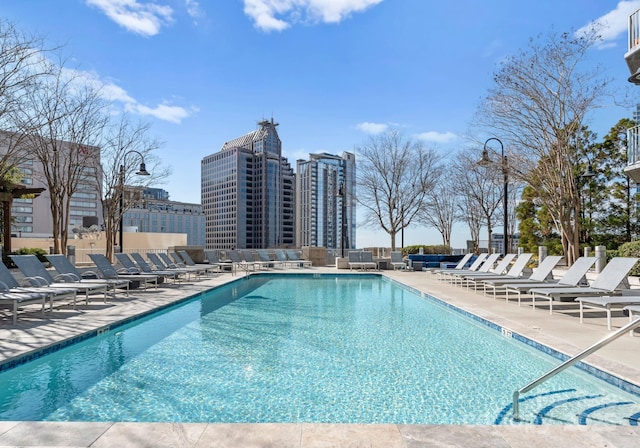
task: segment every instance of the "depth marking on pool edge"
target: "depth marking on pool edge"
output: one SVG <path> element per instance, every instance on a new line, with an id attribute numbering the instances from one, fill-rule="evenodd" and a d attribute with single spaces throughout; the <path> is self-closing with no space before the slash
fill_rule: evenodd
<path id="1" fill-rule="evenodd" d="M 99 335 L 103 334 L 109 331 L 110 330 L 110 326 L 107 326 L 97 329 L 96 334 Z"/>
<path id="2" fill-rule="evenodd" d="M 512 331 L 509 329 L 502 327 L 501 328 L 501 334 L 506 337 L 511 338 L 512 338 Z"/>

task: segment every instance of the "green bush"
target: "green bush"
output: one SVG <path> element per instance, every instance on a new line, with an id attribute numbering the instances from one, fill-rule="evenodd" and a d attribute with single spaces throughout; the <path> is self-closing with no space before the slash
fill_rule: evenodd
<path id="1" fill-rule="evenodd" d="M 636 257 L 640 258 L 640 241 L 634 241 L 632 242 L 624 243 L 617 249 L 618 256 L 623 257 Z M 636 263 L 636 264 L 630 272 L 630 275 L 635 276 L 640 276 L 640 263 Z"/>
<path id="2" fill-rule="evenodd" d="M 15 254 L 20 255 L 34 255 L 42 262 L 47 262 L 47 260 L 45 256 L 47 253 L 44 249 L 38 248 L 19 248 L 15 253 Z"/>
<path id="3" fill-rule="evenodd" d="M 450 254 L 452 249 L 448 246 L 442 245 L 433 245 L 429 246 L 423 245 L 414 245 L 412 246 L 407 246 L 402 249 L 403 255 L 415 254 L 419 253 L 420 248 L 422 248 L 424 254 Z"/>

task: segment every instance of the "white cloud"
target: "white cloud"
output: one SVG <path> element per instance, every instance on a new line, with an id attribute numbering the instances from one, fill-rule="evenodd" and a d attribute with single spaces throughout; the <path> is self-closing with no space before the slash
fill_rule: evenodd
<path id="1" fill-rule="evenodd" d="M 124 28 L 135 33 L 147 36 L 152 36 L 158 34 L 163 25 L 171 22 L 173 12 L 172 7 L 151 2 L 143 3 L 138 0 L 86 0 L 87 4 L 98 8 L 112 20 Z"/>
<path id="2" fill-rule="evenodd" d="M 183 119 L 187 118 L 197 111 L 193 108 L 189 110 L 179 106 L 173 106 L 165 102 L 161 104 L 151 107 L 141 104 L 124 89 L 112 81 L 101 79 L 99 75 L 94 72 L 65 69 L 65 76 L 80 89 L 86 84 L 98 91 L 101 97 L 106 100 L 122 107 L 125 111 L 144 116 L 151 116 L 157 119 L 179 124 Z"/>
<path id="3" fill-rule="evenodd" d="M 137 103 L 125 104 L 125 109 L 130 112 L 137 113 L 141 115 L 149 115 L 161 120 L 180 124 L 183 118 L 187 118 L 190 114 L 187 110 L 181 107 L 164 104 L 160 104 L 153 108 Z"/>
<path id="4" fill-rule="evenodd" d="M 386 124 L 374 123 L 366 122 L 356 124 L 356 128 L 361 131 L 370 134 L 379 134 L 384 132 L 390 127 Z"/>
<path id="5" fill-rule="evenodd" d="M 440 133 L 435 131 L 429 131 L 416 135 L 416 139 L 417 138 L 421 140 L 439 143 L 448 143 L 457 139 L 457 135 L 451 132 Z"/>
<path id="6" fill-rule="evenodd" d="M 200 17 L 204 15 L 203 11 L 202 10 L 198 1 L 194 0 L 185 0 L 185 5 L 189 16 L 195 19 Z"/>
<path id="7" fill-rule="evenodd" d="M 622 34 L 626 33 L 628 28 L 628 18 L 635 10 L 640 9 L 640 0 L 624 0 L 617 3 L 616 8 L 577 30 L 575 34 L 580 35 L 588 31 L 591 27 L 595 26 L 599 33 L 602 39 L 599 48 L 608 48 L 616 45 L 614 41 Z"/>
<path id="8" fill-rule="evenodd" d="M 383 1 L 384 0 L 244 0 L 244 11 L 254 22 L 255 27 L 265 32 L 274 31 L 281 31 L 291 26 L 291 24 L 302 22 L 309 22 L 338 23 L 348 17 L 355 12 L 361 12 Z"/>

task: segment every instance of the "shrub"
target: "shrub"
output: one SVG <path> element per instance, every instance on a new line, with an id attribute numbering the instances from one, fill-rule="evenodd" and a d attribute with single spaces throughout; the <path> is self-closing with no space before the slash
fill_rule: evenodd
<path id="1" fill-rule="evenodd" d="M 632 242 L 624 243 L 617 249 L 618 256 L 623 257 L 636 257 L 640 258 L 640 241 L 634 241 Z M 630 272 L 630 275 L 635 276 L 640 276 L 640 263 L 636 263 L 636 264 Z"/>
<path id="2" fill-rule="evenodd" d="M 45 256 L 47 253 L 44 249 L 38 248 L 19 248 L 15 253 L 15 254 L 20 255 L 34 255 L 42 262 L 47 262 L 47 260 Z"/>
<path id="3" fill-rule="evenodd" d="M 407 246 L 403 248 L 403 254 L 407 255 L 412 254 L 418 254 L 421 247 L 424 254 L 450 254 L 452 249 L 448 246 L 442 245 L 433 245 L 429 246 L 423 245 L 414 245 L 412 246 Z"/>

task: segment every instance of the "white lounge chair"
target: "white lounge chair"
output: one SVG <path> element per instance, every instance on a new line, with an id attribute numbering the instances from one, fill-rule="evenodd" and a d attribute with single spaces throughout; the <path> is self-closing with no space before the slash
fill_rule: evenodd
<path id="1" fill-rule="evenodd" d="M 71 281 L 69 277 L 59 276 L 60 281 L 57 281 L 38 259 L 35 255 L 10 255 L 10 257 L 28 281 L 30 281 L 34 286 L 69 289 L 75 289 L 77 293 L 85 293 L 85 303 L 88 304 L 90 294 L 97 293 L 102 293 L 106 304 L 108 286 L 105 284 L 88 284 L 75 281 Z"/>
<path id="2" fill-rule="evenodd" d="M 516 284 L 531 283 L 532 287 L 537 283 L 541 283 L 550 280 L 549 277 L 552 276 L 552 272 L 556 265 L 562 258 L 562 256 L 547 256 L 533 272 L 529 277 L 510 278 L 506 276 L 502 278 L 488 279 L 483 279 L 483 285 L 484 293 L 486 296 L 488 288 L 493 290 L 493 297 L 495 300 L 496 296 L 497 290 L 502 290 L 504 291 L 509 284 Z"/>
<path id="3" fill-rule="evenodd" d="M 407 264 L 403 258 L 401 252 L 397 251 L 392 251 L 390 254 L 391 259 L 390 263 L 394 270 L 400 269 L 403 270 L 407 269 Z"/>
<path id="4" fill-rule="evenodd" d="M 371 269 L 377 269 L 377 263 L 373 261 L 373 253 L 369 251 L 362 251 L 360 254 L 361 260 L 364 270 Z"/>
<path id="5" fill-rule="evenodd" d="M 206 250 L 204 251 L 207 262 L 211 265 L 215 267 L 220 271 L 227 271 L 225 270 L 231 271 L 233 270 L 233 266 L 231 262 L 224 262 L 220 260 L 217 250 Z"/>
<path id="6" fill-rule="evenodd" d="M 267 251 L 268 250 L 261 249 L 263 250 L 258 250 L 256 251 L 260 261 L 267 264 L 265 265 L 270 268 L 279 268 L 281 269 L 285 267 L 285 263 L 281 261 L 277 260 L 272 260 Z"/>
<path id="7" fill-rule="evenodd" d="M 298 263 L 300 267 L 304 268 L 313 266 L 312 265 L 312 261 L 301 258 L 298 254 L 296 250 L 290 249 L 286 249 L 285 252 L 290 261 Z"/>
<path id="8" fill-rule="evenodd" d="M 456 279 L 455 274 L 463 272 L 473 272 L 478 270 L 482 265 L 488 256 L 488 253 L 480 253 L 472 263 L 468 269 L 458 268 L 456 265 L 456 269 L 441 269 L 437 271 L 440 275 L 439 279 L 445 281 L 450 281 L 452 282 Z"/>
<path id="9" fill-rule="evenodd" d="M 477 289 L 477 285 L 485 278 L 494 278 L 504 276 L 509 267 L 517 255 L 512 253 L 510 254 L 506 254 L 498 264 L 487 272 L 477 272 L 466 274 L 463 278 L 466 284 L 468 290 L 472 283 L 475 291 Z"/>
<path id="10" fill-rule="evenodd" d="M 231 261 L 232 265 L 232 273 L 233 275 L 239 268 L 247 273 L 250 271 L 256 271 L 256 263 L 252 262 L 248 262 L 244 260 L 240 257 L 240 253 L 236 250 L 226 250 L 227 255 Z"/>
<path id="11" fill-rule="evenodd" d="M 427 268 L 426 270 L 429 277 L 433 276 L 434 274 L 438 274 L 444 272 L 455 270 L 462 270 L 469 260 L 473 255 L 472 253 L 466 253 L 454 268 Z"/>
<path id="12" fill-rule="evenodd" d="M 453 278 L 452 283 L 455 285 L 462 284 L 464 280 L 465 276 L 476 273 L 488 273 L 494 266 L 501 254 L 492 254 L 487 256 L 481 266 L 474 271 L 470 268 L 469 270 L 462 270 L 450 273 L 448 275 Z"/>
<path id="13" fill-rule="evenodd" d="M 584 282 L 586 285 L 586 274 L 596 261 L 596 257 L 579 257 L 574 263 L 565 273 L 560 279 L 541 282 L 536 281 L 533 285 L 530 281 L 511 283 L 505 285 L 505 298 L 508 302 L 510 293 L 517 293 L 518 305 L 520 306 L 523 293 L 529 295 L 528 291 L 533 288 L 539 287 L 550 288 L 559 288 L 574 287 Z"/>
<path id="14" fill-rule="evenodd" d="M 194 261 L 186 250 L 178 250 L 177 253 L 182 259 L 184 263 L 185 267 L 190 269 L 197 274 L 205 275 L 214 273 L 214 269 L 206 266 L 202 264 L 198 264 Z"/>
<path id="15" fill-rule="evenodd" d="M 559 299 L 592 296 L 621 295 L 620 289 L 628 289 L 628 283 L 627 276 L 629 272 L 637 262 L 639 258 L 625 257 L 616 257 L 609 261 L 589 287 L 553 288 L 535 288 L 528 290 L 532 297 L 534 309 L 536 299 L 540 299 L 549 301 L 549 312 L 552 313 L 553 309 L 553 302 Z"/>
<path id="16" fill-rule="evenodd" d="M 585 309 L 590 309 L 605 310 L 607 315 L 607 326 L 608 330 L 612 329 L 611 323 L 612 313 L 612 309 L 623 309 L 628 306 L 635 306 L 640 305 L 640 290 L 627 290 L 622 292 L 621 296 L 587 297 L 578 297 L 574 300 L 580 303 L 580 322 L 583 323 Z"/>
<path id="17" fill-rule="evenodd" d="M 629 317 L 629 321 L 631 322 L 636 319 L 640 318 L 640 306 L 636 305 L 629 305 L 631 306 L 626 306 L 622 309 L 627 312 L 628 312 Z M 631 336 L 634 336 L 634 330 L 631 330 L 630 333 Z"/>
<path id="18" fill-rule="evenodd" d="M 164 281 L 163 277 L 151 274 L 134 273 L 136 274 L 122 272 L 118 272 L 106 257 L 104 254 L 89 254 L 89 256 L 99 271 L 103 278 L 112 279 L 124 279 L 128 280 L 134 284 L 133 287 L 138 287 L 135 285 L 141 285 L 145 291 L 148 284 L 153 284 L 157 290 L 157 286 Z"/>
<path id="19" fill-rule="evenodd" d="M 368 269 L 375 269 L 377 264 L 373 261 L 371 252 L 359 251 L 349 251 L 348 256 L 348 263 L 351 270 L 355 269 L 364 271 Z"/>
<path id="20" fill-rule="evenodd" d="M 253 251 L 248 249 L 241 249 L 239 251 L 244 259 L 248 263 L 253 263 L 256 268 L 261 269 L 268 269 L 270 264 L 269 262 L 266 262 L 257 258 Z"/>
<path id="21" fill-rule="evenodd" d="M 117 289 L 121 289 L 125 292 L 127 297 L 129 296 L 129 285 L 130 281 L 125 279 L 101 279 L 95 272 L 91 271 L 80 272 L 69 260 L 64 254 L 53 254 L 51 255 L 44 255 L 47 259 L 59 274 L 59 275 L 68 276 L 72 281 L 76 281 L 81 283 L 98 284 L 105 284 L 111 291 L 114 297 L 117 293 Z M 87 278 L 87 276 L 91 276 L 91 278 Z"/>
<path id="22" fill-rule="evenodd" d="M 45 306 L 45 302 L 47 298 L 47 294 L 43 293 L 29 292 L 11 292 L 7 286 L 4 283 L 0 282 L 0 308 L 9 308 L 12 312 L 12 324 L 17 325 L 17 318 L 19 309 L 31 304 L 41 304 L 41 312 L 44 317 Z"/>
<path id="23" fill-rule="evenodd" d="M 166 269 L 157 269 L 151 266 L 144 260 L 140 254 L 135 254 L 137 262 L 135 263 L 129 255 L 124 253 L 117 253 L 115 255 L 119 263 L 131 274 L 150 274 L 172 279 L 176 284 L 180 279 L 180 277 L 186 274 L 183 272 L 173 271 Z"/>

